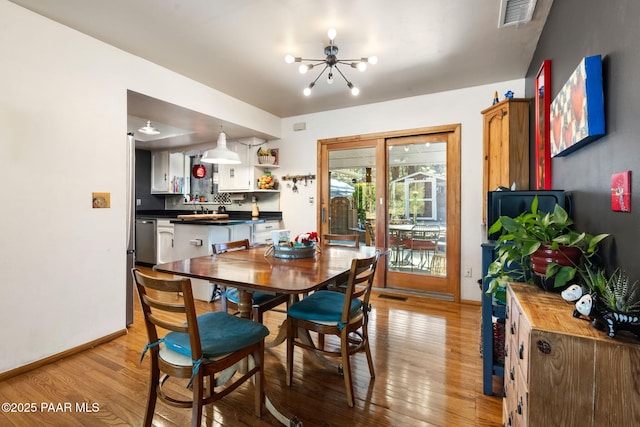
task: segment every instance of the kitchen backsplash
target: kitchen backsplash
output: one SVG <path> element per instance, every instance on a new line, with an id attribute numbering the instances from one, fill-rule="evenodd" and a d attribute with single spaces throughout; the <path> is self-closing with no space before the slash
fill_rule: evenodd
<path id="1" fill-rule="evenodd" d="M 256 197 L 259 210 L 264 211 L 280 211 L 279 193 L 258 192 L 260 193 L 238 193 L 228 194 L 228 197 L 222 197 L 223 193 L 219 193 L 217 198 L 215 194 L 209 194 L 205 196 L 207 201 L 203 202 L 185 202 L 185 197 L 180 195 L 165 196 L 165 209 L 170 210 L 184 210 L 199 209 L 201 204 L 205 209 L 216 210 L 218 206 L 223 205 L 228 209 L 236 211 L 252 211 L 252 197 Z M 222 201 L 222 203 L 217 202 Z"/>

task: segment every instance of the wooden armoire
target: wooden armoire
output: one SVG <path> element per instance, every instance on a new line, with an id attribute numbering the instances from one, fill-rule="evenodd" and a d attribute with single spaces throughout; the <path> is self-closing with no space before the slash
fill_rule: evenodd
<path id="1" fill-rule="evenodd" d="M 486 223 L 486 198 L 487 192 L 496 190 L 499 186 L 511 188 L 514 183 L 517 190 L 529 190 L 529 111 L 530 99 L 513 98 L 501 101 L 482 111 L 484 127 L 484 145 L 483 149 L 484 161 L 483 190 L 483 224 Z"/>

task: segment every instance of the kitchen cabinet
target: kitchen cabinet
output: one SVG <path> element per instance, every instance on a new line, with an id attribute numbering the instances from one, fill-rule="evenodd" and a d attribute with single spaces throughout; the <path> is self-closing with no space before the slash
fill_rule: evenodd
<path id="1" fill-rule="evenodd" d="M 484 157 L 483 190 L 483 223 L 486 223 L 486 193 L 495 190 L 500 186 L 510 188 L 514 183 L 517 190 L 529 190 L 529 99 L 518 99 L 514 98 L 504 100 L 482 111 L 483 119 L 483 153 Z"/>
<path id="2" fill-rule="evenodd" d="M 246 239 L 252 242 L 252 224 L 236 224 L 231 226 L 230 227 L 230 241 L 233 241 Z M 214 242 L 217 243 L 219 242 Z"/>
<path id="3" fill-rule="evenodd" d="M 260 189 L 257 182 L 258 178 L 267 172 L 280 166 L 276 165 L 258 164 L 257 147 L 264 144 L 264 140 L 253 137 L 228 142 L 228 148 L 238 154 L 242 163 L 238 165 L 226 165 L 220 164 L 218 167 L 218 192 L 277 192 L 280 190 L 268 190 Z"/>
<path id="4" fill-rule="evenodd" d="M 247 239 L 252 240 L 252 224 L 214 225 L 182 224 L 175 224 L 173 260 L 180 260 L 209 255 L 213 253 L 212 248 L 212 244 L 236 240 Z M 191 278 L 194 298 L 210 302 L 214 297 L 215 285 L 205 280 Z"/>
<path id="5" fill-rule="evenodd" d="M 174 226 L 169 219 L 157 219 L 156 230 L 157 236 L 156 240 L 157 244 L 157 263 L 164 263 L 177 260 L 174 254 Z"/>
<path id="6" fill-rule="evenodd" d="M 267 222 L 253 224 L 253 237 L 252 244 L 256 245 L 261 244 L 273 244 L 272 235 L 272 231 L 281 229 L 281 221 L 265 221 Z"/>
<path id="7" fill-rule="evenodd" d="M 638 361 L 640 357 L 640 349 L 634 336 L 621 335 L 612 340 L 602 331 L 595 329 L 588 320 L 574 318 L 572 305 L 563 300 L 558 293 L 546 292 L 533 285 L 512 282 L 507 288 L 506 329 L 506 350 L 503 408 L 503 426 L 578 426 L 583 427 L 640 425 L 640 389 L 638 385 Z"/>
<path id="8" fill-rule="evenodd" d="M 230 165 L 222 164 L 218 165 L 218 177 L 219 181 L 218 192 L 244 192 L 252 190 L 253 172 L 253 165 L 252 156 L 249 155 L 249 147 L 240 142 L 235 142 L 229 141 L 227 146 L 230 150 L 235 152 L 240 156 L 241 164 Z"/>
<path id="9" fill-rule="evenodd" d="M 190 183 L 189 177 L 190 163 L 189 157 L 180 152 L 173 153 L 168 151 L 155 151 L 151 153 L 151 194 L 188 194 Z"/>

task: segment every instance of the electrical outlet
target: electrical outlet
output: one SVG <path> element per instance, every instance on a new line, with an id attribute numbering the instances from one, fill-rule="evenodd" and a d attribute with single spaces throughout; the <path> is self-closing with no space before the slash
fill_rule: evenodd
<path id="1" fill-rule="evenodd" d="M 466 267 L 465 269 L 464 276 L 467 277 L 472 277 L 472 267 Z"/>
<path id="2" fill-rule="evenodd" d="M 140 199 L 136 199 L 136 206 L 141 206 L 142 204 L 142 200 Z"/>

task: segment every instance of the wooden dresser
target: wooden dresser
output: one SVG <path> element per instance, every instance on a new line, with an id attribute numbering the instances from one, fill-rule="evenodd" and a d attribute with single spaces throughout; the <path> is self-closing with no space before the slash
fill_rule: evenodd
<path id="1" fill-rule="evenodd" d="M 613 339 L 592 327 L 588 320 L 573 318 L 573 304 L 563 300 L 559 294 L 545 292 L 533 285 L 511 283 L 507 290 L 504 385 L 505 395 L 503 402 L 503 426 L 573 426 L 588 427 L 640 425 L 640 341 L 629 335 L 621 334 Z"/>

